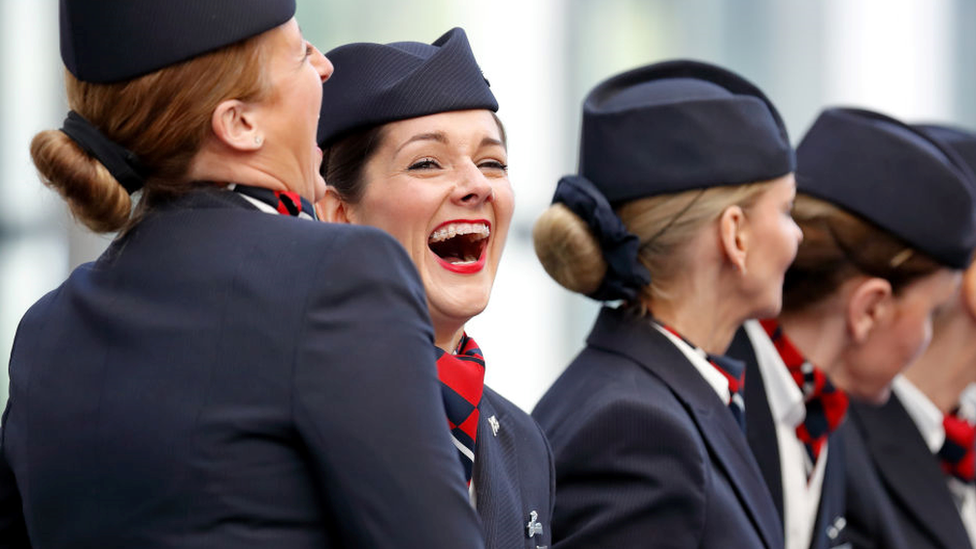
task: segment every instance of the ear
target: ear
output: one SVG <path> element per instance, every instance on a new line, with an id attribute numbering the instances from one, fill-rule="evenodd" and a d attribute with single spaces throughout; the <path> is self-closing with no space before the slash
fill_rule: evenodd
<path id="1" fill-rule="evenodd" d="M 326 222 L 335 223 L 342 223 L 349 224 L 354 222 L 352 218 L 350 208 L 339 196 L 334 187 L 327 186 L 325 196 L 314 204 L 319 219 Z"/>
<path id="2" fill-rule="evenodd" d="M 867 340 L 873 330 L 894 314 L 894 298 L 891 285 L 887 280 L 876 277 L 870 277 L 857 282 L 848 295 L 846 316 L 848 331 L 853 340 L 858 343 L 862 343 Z"/>
<path id="3" fill-rule="evenodd" d="M 248 152 L 258 150 L 264 145 L 264 139 L 255 122 L 255 114 L 246 102 L 235 100 L 224 100 L 217 106 L 212 115 L 212 129 L 218 140 L 234 150 Z"/>
<path id="4" fill-rule="evenodd" d="M 973 261 L 967 269 L 963 273 L 962 279 L 960 287 L 961 301 L 969 315 L 976 321 L 976 261 Z"/>
<path id="5" fill-rule="evenodd" d="M 745 215 L 741 207 L 733 205 L 723 211 L 719 219 L 720 240 L 722 248 L 726 256 L 736 270 L 744 273 L 746 269 L 746 258 L 749 242 L 747 232 Z"/>

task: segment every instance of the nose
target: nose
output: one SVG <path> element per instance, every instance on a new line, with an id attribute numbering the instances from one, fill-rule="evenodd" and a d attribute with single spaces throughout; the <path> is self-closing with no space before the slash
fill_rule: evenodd
<path id="1" fill-rule="evenodd" d="M 317 48 L 312 44 L 313 51 L 312 58 L 312 63 L 319 74 L 323 83 L 329 79 L 334 72 L 334 68 L 330 60 Z"/>
<path id="2" fill-rule="evenodd" d="M 472 162 L 465 166 L 454 194 L 455 201 L 464 206 L 478 206 L 485 202 L 492 200 L 493 196 L 493 187 L 488 179 L 482 171 Z"/>

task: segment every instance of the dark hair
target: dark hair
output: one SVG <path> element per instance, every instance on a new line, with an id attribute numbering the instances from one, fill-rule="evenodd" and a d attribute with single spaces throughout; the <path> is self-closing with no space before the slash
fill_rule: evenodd
<path id="1" fill-rule="evenodd" d="M 354 205 L 360 201 L 365 190 L 363 171 L 365 166 L 375 153 L 384 139 L 384 130 L 387 124 L 382 124 L 357 130 L 338 140 L 324 150 L 320 171 L 327 184 L 335 189 L 342 201 Z M 507 145 L 507 138 L 503 123 L 493 111 L 491 113 L 500 131 L 502 143 Z"/>
<path id="2" fill-rule="evenodd" d="M 783 290 L 783 310 L 788 311 L 799 311 L 828 297 L 847 280 L 859 275 L 865 275 L 882 278 L 890 282 L 894 293 L 898 293 L 915 280 L 938 271 L 943 265 L 876 225 L 834 204 L 800 193 L 796 199 L 793 217 L 803 232 L 804 237 L 795 260 L 785 275 Z"/>

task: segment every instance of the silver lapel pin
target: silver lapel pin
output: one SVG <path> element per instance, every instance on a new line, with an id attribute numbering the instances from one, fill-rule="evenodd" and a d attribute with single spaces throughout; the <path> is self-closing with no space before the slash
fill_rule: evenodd
<path id="1" fill-rule="evenodd" d="M 530 512 L 530 520 L 527 525 L 527 534 L 530 539 L 539 533 L 540 537 L 543 533 L 543 528 L 541 523 L 537 522 L 538 516 L 538 512 L 534 510 Z"/>
<path id="2" fill-rule="evenodd" d="M 488 421 L 493 433 L 493 436 L 497 437 L 500 426 L 496 416 L 493 415 L 488 418 Z"/>

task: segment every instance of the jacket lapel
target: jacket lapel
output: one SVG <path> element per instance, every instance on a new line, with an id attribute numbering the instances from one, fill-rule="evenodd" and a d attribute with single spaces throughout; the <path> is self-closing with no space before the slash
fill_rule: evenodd
<path id="1" fill-rule="evenodd" d="M 812 537 L 812 547 L 815 549 L 831 547 L 843 540 L 843 530 L 846 523 L 845 512 L 846 466 L 843 458 L 844 454 L 843 438 L 830 434 L 828 441 L 828 452 L 820 503 Z"/>
<path id="2" fill-rule="evenodd" d="M 969 539 L 948 489 L 944 475 L 913 421 L 896 396 L 892 395 L 884 406 L 878 407 L 852 402 L 851 418 L 857 423 L 880 476 L 897 504 L 913 517 L 919 528 L 946 549 L 954 549 L 970 547 Z"/>
<path id="3" fill-rule="evenodd" d="M 764 383 L 755 353 L 745 329 L 739 328 L 728 350 L 728 355 L 746 363 L 746 369 L 744 391 L 744 399 L 746 407 L 747 439 L 751 450 L 757 461 L 760 470 L 773 498 L 779 517 L 783 517 L 783 505 L 782 475 L 776 426 L 770 409 Z"/>
<path id="4" fill-rule="evenodd" d="M 486 392 L 481 402 L 475 457 L 474 480 L 477 510 L 485 527 L 487 548 L 515 548 L 525 546 L 525 527 L 522 523 L 522 505 L 517 483 L 518 476 L 516 451 L 511 429 L 505 429 L 506 418 L 499 415 L 493 406 Z M 490 418 L 494 418 L 500 425 L 496 436 L 491 427 Z"/>
<path id="5" fill-rule="evenodd" d="M 708 384 L 675 346 L 648 322 L 631 319 L 625 311 L 604 308 L 588 341 L 589 345 L 627 356 L 661 379 L 684 405 L 699 428 L 703 440 L 720 467 L 724 470 L 748 515 L 768 548 L 783 547 L 782 528 L 771 496 L 760 471 L 737 422 Z"/>

